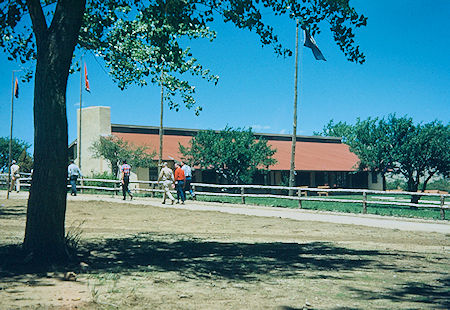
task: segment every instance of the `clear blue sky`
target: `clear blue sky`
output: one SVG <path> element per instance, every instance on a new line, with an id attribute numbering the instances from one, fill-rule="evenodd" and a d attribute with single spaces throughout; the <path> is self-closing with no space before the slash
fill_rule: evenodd
<path id="1" fill-rule="evenodd" d="M 310 135 L 315 131 L 320 131 L 330 119 L 352 123 L 358 118 L 382 117 L 392 113 L 411 116 L 415 122 L 428 122 L 438 119 L 447 124 L 450 120 L 450 37 L 448 33 L 448 23 L 450 16 L 450 0 L 427 1 L 423 0 L 373 1 L 356 0 L 350 2 L 358 11 L 368 17 L 368 26 L 357 30 L 355 38 L 366 55 L 366 64 L 360 65 L 348 62 L 334 42 L 326 24 L 315 38 L 327 61 L 316 61 L 309 49 L 301 47 L 298 123 L 297 134 Z M 164 126 L 203 129 L 222 129 L 227 125 L 234 127 L 253 127 L 254 132 L 279 133 L 291 133 L 293 119 L 294 57 L 282 58 L 275 56 L 270 46 L 262 48 L 255 34 L 236 29 L 231 25 L 218 23 L 216 28 L 218 35 L 213 44 L 208 41 L 192 42 L 192 50 L 199 62 L 221 77 L 217 86 L 202 81 L 194 83 L 197 87 L 196 100 L 204 108 L 199 117 L 195 116 L 194 111 L 183 108 L 178 112 L 172 111 L 165 107 Z M 119 90 L 92 55 L 88 54 L 86 58 L 92 93 L 83 93 L 83 106 L 105 105 L 111 107 L 111 121 L 115 123 L 139 125 L 159 126 L 160 88 L 154 84 L 143 88 L 131 87 L 124 91 Z M 20 84 L 20 97 L 15 102 L 14 137 L 33 143 L 33 83 Z M 9 136 L 11 91 L 11 70 L 20 68 L 19 64 L 7 61 L 5 54 L 0 54 L 0 136 Z M 76 138 L 76 112 L 79 102 L 79 73 L 70 76 L 67 94 L 67 112 L 69 128 L 69 143 Z M 272 19 L 276 30 L 285 46 L 295 49 L 295 25 L 293 21 Z"/>

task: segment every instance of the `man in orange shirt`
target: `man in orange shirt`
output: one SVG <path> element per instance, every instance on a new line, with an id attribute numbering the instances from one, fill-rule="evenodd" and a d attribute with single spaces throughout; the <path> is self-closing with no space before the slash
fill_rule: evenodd
<path id="1" fill-rule="evenodd" d="M 185 202 L 185 194 L 184 190 L 185 180 L 185 174 L 183 170 L 180 165 L 181 164 L 175 163 L 175 171 L 174 175 L 177 192 L 177 202 L 178 204 L 181 196 L 182 204 L 186 203 Z"/>

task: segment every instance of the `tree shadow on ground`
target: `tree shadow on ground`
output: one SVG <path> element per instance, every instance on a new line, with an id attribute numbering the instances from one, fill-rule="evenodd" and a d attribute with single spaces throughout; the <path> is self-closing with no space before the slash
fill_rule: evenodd
<path id="1" fill-rule="evenodd" d="M 359 289 L 352 287 L 346 288 L 358 294 L 358 298 L 369 300 L 385 299 L 389 299 L 395 302 L 401 303 L 402 302 L 415 302 L 429 304 L 434 309 L 450 309 L 450 277 L 444 276 L 437 280 L 438 284 L 432 285 L 424 283 L 418 281 L 405 283 L 399 288 L 385 292 L 374 291 Z"/>
<path id="2" fill-rule="evenodd" d="M 391 253 L 382 251 L 350 249 L 326 242 L 292 243 L 271 242 L 265 243 L 221 242 L 203 240 L 184 235 L 167 235 L 144 233 L 122 238 L 83 241 L 79 246 L 78 262 L 82 261 L 87 264 L 87 270 L 81 270 L 79 263 L 58 268 L 65 271 L 71 270 L 76 272 L 129 274 L 133 272 L 176 272 L 186 278 L 197 279 L 248 281 L 266 280 L 272 277 L 282 278 L 293 277 L 303 277 L 335 280 L 339 274 L 343 280 L 352 271 L 402 272 L 407 268 L 409 272 L 417 272 L 414 267 L 397 267 L 389 263 L 407 254 Z M 400 289 L 396 291 L 371 292 L 353 288 L 347 288 L 358 293 L 362 298 L 373 299 L 389 299 L 393 301 L 406 301 L 412 293 L 415 297 L 414 301 L 432 303 L 441 307 L 447 306 L 448 278 L 440 285 L 430 286 L 423 283 L 407 283 Z M 31 271 L 18 262 L 20 255 L 18 246 L 0 246 L 0 278 L 7 277 L 19 280 L 21 276 L 26 277 Z"/>
<path id="3" fill-rule="evenodd" d="M 139 270 L 175 271 L 192 278 L 218 278 L 234 280 L 251 280 L 273 273 L 279 276 L 288 276 L 297 275 L 303 272 L 336 270 L 337 271 L 352 270 L 358 268 L 367 268 L 379 263 L 372 256 L 393 255 L 376 251 L 354 250 L 336 246 L 330 243 L 316 242 L 302 244 L 277 242 L 261 243 L 223 242 L 208 241 L 190 238 L 180 240 L 180 236 L 140 234 L 129 238 L 121 239 L 109 239 L 86 244 L 82 247 L 91 255 L 82 257 L 92 271 Z"/>
<path id="4" fill-rule="evenodd" d="M 25 217 L 26 215 L 26 208 L 22 205 L 18 206 L 1 206 L 0 209 L 0 219 L 6 219 L 14 217 Z"/>
<path id="5" fill-rule="evenodd" d="M 147 233 L 143 233 L 128 237 L 85 241 L 79 244 L 77 262 L 81 261 L 88 264 L 89 272 L 166 271 L 174 271 L 190 278 L 220 278 L 234 280 L 252 280 L 268 274 L 274 273 L 285 276 L 296 275 L 303 272 L 320 271 L 349 271 L 354 269 L 377 268 L 391 268 L 387 266 L 379 266 L 380 257 L 394 254 L 365 250 L 355 250 L 337 246 L 331 243 L 321 242 L 314 242 L 301 244 L 275 242 L 259 243 L 225 242 L 207 241 L 183 235 L 166 235 Z M 26 265 L 22 263 L 24 259 L 19 245 L 0 246 L 0 275 L 7 273 L 11 275 L 17 275 L 33 272 L 45 272 L 55 267 Z M 60 268 L 78 271 L 78 264 L 70 264 Z"/>

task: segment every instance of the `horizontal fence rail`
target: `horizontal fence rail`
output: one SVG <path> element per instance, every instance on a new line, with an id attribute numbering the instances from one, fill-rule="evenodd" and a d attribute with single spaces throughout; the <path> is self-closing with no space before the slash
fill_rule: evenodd
<path id="1" fill-rule="evenodd" d="M 445 219 L 445 210 L 450 209 L 450 204 L 445 201 L 450 195 L 443 193 L 409 192 L 401 191 L 385 191 L 362 189 L 341 189 L 298 187 L 252 185 L 228 185 L 201 183 L 190 183 L 196 195 L 205 196 L 232 197 L 240 197 L 243 204 L 246 204 L 246 198 L 273 198 L 294 200 L 298 200 L 298 207 L 302 209 L 302 201 L 313 201 L 328 202 L 362 204 L 362 213 L 367 213 L 367 205 L 404 206 L 420 208 L 436 208 L 440 209 L 442 219 Z M 77 188 L 81 190 L 94 190 L 118 193 L 121 189 L 121 184 L 120 180 L 79 178 Z M 160 183 L 156 181 L 148 181 L 130 180 L 130 189 L 134 192 L 150 193 L 153 198 L 155 193 L 161 193 L 165 192 L 159 187 Z M 406 202 L 409 200 L 391 196 L 407 196 L 432 197 L 439 198 L 439 201 L 433 201 L 423 200 L 418 203 Z M 19 180 L 20 186 L 26 188 L 31 186 L 31 178 L 30 174 L 22 174 Z M 337 194 L 356 194 L 361 195 L 361 199 L 339 199 Z M 0 174 L 0 185 L 7 185 L 7 174 Z M 367 195 L 379 195 L 382 197 L 371 197 L 378 200 L 369 200 Z M 297 193 L 292 196 L 286 195 L 290 191 Z M 93 185 L 89 183 L 101 183 L 101 185 Z M 330 194 L 335 194 L 335 196 L 330 197 Z M 70 183 L 66 186 L 70 189 Z M 326 198 L 321 196 L 326 194 Z M 255 193 L 259 191 L 263 193 Z"/>

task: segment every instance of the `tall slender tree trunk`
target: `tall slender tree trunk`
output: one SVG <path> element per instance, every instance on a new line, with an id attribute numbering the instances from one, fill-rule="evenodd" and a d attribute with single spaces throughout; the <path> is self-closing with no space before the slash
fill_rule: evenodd
<path id="1" fill-rule="evenodd" d="M 34 169 L 28 204 L 25 237 L 23 245 L 25 251 L 31 254 L 34 260 L 39 261 L 54 262 L 64 260 L 68 257 L 65 241 L 65 222 L 67 182 L 68 144 L 66 105 L 66 92 L 68 76 L 74 50 L 78 37 L 85 5 L 85 0 L 66 0 L 58 1 L 51 25 L 48 28 L 39 0 L 28 0 L 27 3 L 32 21 L 38 49 L 35 76 L 34 103 L 34 127 L 35 131 L 34 148 Z"/>
<path id="2" fill-rule="evenodd" d="M 296 151 L 297 123 L 297 111 L 298 89 L 298 47 L 299 25 L 299 21 L 300 20 L 296 19 L 296 31 L 295 64 L 294 99 L 293 125 L 292 139 L 291 150 L 290 173 L 289 178 L 289 187 L 295 187 L 295 155 Z M 294 192 L 291 188 L 289 191 L 289 196 L 293 196 Z"/>

